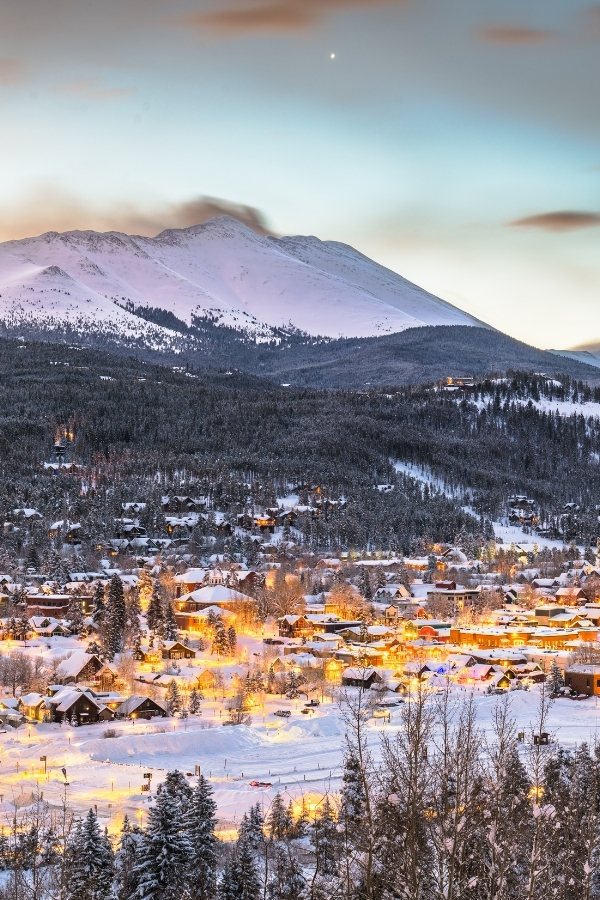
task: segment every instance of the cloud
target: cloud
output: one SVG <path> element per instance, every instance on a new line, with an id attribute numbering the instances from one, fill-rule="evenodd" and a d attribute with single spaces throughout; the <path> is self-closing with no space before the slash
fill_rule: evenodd
<path id="1" fill-rule="evenodd" d="M 0 57 L 0 86 L 10 86 L 21 83 L 25 78 L 25 70 L 23 65 L 18 59 L 7 57 Z"/>
<path id="2" fill-rule="evenodd" d="M 199 11 L 187 14 L 178 19 L 178 24 L 217 32 L 225 36 L 234 36 L 248 33 L 301 31 L 317 26 L 329 15 L 347 10 L 356 9 L 370 10 L 375 6 L 390 6 L 405 2 L 405 0 L 249 0 L 229 0 L 229 5 L 223 8 L 227 0 L 220 0 L 219 6 L 209 11 Z"/>
<path id="3" fill-rule="evenodd" d="M 480 40 L 488 43 L 509 46 L 531 45 L 536 44 L 546 43 L 552 40 L 556 37 L 556 33 L 549 30 L 525 27 L 506 25 L 492 25 L 480 29 L 476 33 Z"/>
<path id="4" fill-rule="evenodd" d="M 200 224 L 218 216 L 227 215 L 237 219 L 258 233 L 266 235 L 273 233 L 264 214 L 253 207 L 213 197 L 199 196 L 175 203 L 157 203 L 145 206 L 134 203 L 123 203 L 101 208 L 92 206 L 73 194 L 46 184 L 42 184 L 9 207 L 4 204 L 0 209 L 0 240 L 18 239 L 50 231 L 86 230 L 115 231 L 152 236 L 165 229 L 184 228 Z"/>
<path id="5" fill-rule="evenodd" d="M 70 95 L 88 100 L 100 101 L 112 99 L 132 94 L 134 89 L 130 87 L 113 87 L 105 85 L 94 79 L 80 79 L 69 82 L 60 83 L 54 86 L 55 92 L 62 94 Z"/>
<path id="6" fill-rule="evenodd" d="M 563 210 L 533 215 L 515 220 L 509 223 L 510 226 L 536 228 L 553 232 L 561 232 L 600 226 L 600 213 L 580 211 Z"/>

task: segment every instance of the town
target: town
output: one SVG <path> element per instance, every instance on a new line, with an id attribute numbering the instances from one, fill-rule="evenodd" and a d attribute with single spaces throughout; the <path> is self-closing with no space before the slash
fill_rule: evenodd
<path id="1" fill-rule="evenodd" d="M 1 576 L 0 714 L 4 750 L 0 766 L 0 794 L 5 808 L 18 808 L 40 792 L 58 806 L 68 784 L 69 804 L 85 809 L 93 793 L 97 815 L 115 833 L 126 815 L 142 822 L 149 801 L 170 768 L 183 766 L 190 775 L 202 771 L 215 785 L 221 832 L 234 833 L 238 817 L 257 801 L 269 803 L 284 788 L 293 799 L 341 787 L 343 730 L 339 709 L 340 692 L 368 692 L 373 738 L 398 725 L 398 713 L 414 692 L 472 694 L 487 705 L 506 693 L 519 698 L 527 724 L 541 685 L 563 710 L 557 734 L 568 743 L 574 739 L 569 727 L 578 700 L 590 723 L 589 705 L 600 692 L 600 549 L 586 558 L 572 549 L 489 541 L 478 547 L 431 543 L 418 558 L 379 552 L 343 552 L 337 557 L 306 551 L 298 525 L 300 517 L 316 517 L 345 501 L 328 501 L 324 487 L 304 486 L 268 507 L 231 517 L 198 492 L 158 497 L 159 509 L 139 495 L 120 502 L 113 524 L 114 536 L 81 552 L 82 534 L 89 534 L 89 522 L 51 519 L 43 508 L 15 508 L 3 531 L 27 553 Z M 60 433 L 46 469 L 80 479 L 86 477 L 69 460 L 69 434 Z M 94 559 L 93 568 L 75 572 L 69 562 Z M 146 523 L 161 521 L 163 534 L 148 536 Z M 198 549 L 198 525 L 209 522 L 203 533 L 204 551 Z"/>

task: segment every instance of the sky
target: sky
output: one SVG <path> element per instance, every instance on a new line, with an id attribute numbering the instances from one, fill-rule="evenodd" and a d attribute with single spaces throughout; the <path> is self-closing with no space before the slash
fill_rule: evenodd
<path id="1" fill-rule="evenodd" d="M 186 226 L 226 209 L 278 234 L 307 234 L 348 243 L 427 289 L 515 337 L 541 347 L 567 348 L 600 342 L 600 5 L 580 0 L 219 0 L 0 0 L 0 240 L 71 228 L 119 229 L 152 235 L 165 227 Z"/>

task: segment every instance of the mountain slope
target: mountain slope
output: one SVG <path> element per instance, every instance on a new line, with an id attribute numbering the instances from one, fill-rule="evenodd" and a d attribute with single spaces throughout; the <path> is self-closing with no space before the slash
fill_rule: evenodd
<path id="1" fill-rule="evenodd" d="M 310 334 L 331 337 L 360 337 L 394 333 L 424 325 L 484 325 L 476 319 L 432 295 L 348 247 L 314 238 L 278 238 L 260 236 L 233 218 L 222 217 L 191 228 L 165 231 L 152 238 L 109 232 L 50 232 L 34 238 L 0 244 L 0 315 L 5 321 L 63 319 L 73 324 L 92 315 L 96 304 L 98 321 L 109 323 L 114 316 L 127 328 L 146 333 L 146 326 L 121 317 L 114 304 L 160 308 L 171 312 L 188 325 L 196 317 L 211 316 L 214 321 L 263 338 L 272 335 L 272 329 L 291 327 Z M 160 334 L 167 341 L 170 334 Z"/>
<path id="2" fill-rule="evenodd" d="M 401 333 L 374 338 L 348 339 L 304 346 L 296 343 L 282 351 L 261 345 L 236 353 L 230 364 L 245 371 L 267 376 L 282 382 L 298 386 L 350 388 L 360 388 L 366 384 L 375 385 L 416 384 L 430 382 L 446 377 L 473 376 L 478 377 L 514 370 L 541 372 L 551 375 L 563 374 L 595 384 L 600 382 L 600 371 L 588 365 L 535 348 L 490 329 L 456 326 L 434 326 L 409 329 Z M 219 365 L 216 355 L 212 365 Z"/>

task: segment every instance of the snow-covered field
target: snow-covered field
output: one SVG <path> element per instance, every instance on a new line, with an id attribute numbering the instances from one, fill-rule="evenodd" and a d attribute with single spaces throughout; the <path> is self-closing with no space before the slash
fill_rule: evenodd
<path id="1" fill-rule="evenodd" d="M 118 828 L 125 811 L 137 821 L 144 821 L 150 798 L 140 790 L 146 773 L 151 773 L 153 792 L 169 769 L 177 768 L 191 774 L 198 764 L 213 786 L 221 829 L 232 829 L 245 810 L 258 800 L 267 807 L 278 790 L 291 799 L 304 795 L 319 796 L 339 789 L 345 730 L 338 704 L 327 701 L 308 715 L 302 714 L 303 702 L 272 699 L 254 715 L 250 725 L 226 726 L 219 724 L 217 704 L 206 702 L 202 717 L 185 720 L 166 719 L 149 723 L 116 723 L 117 738 L 104 737 L 105 725 L 77 727 L 50 725 L 32 726 L 1 736 L 0 777 L 0 809 L 6 816 L 29 801 L 32 793 L 39 789 L 50 803 L 60 805 L 66 790 L 68 804 L 83 811 L 96 803 L 99 815 L 114 829 Z M 599 738 L 600 712 L 597 700 L 574 701 L 561 698 L 552 704 L 548 728 L 562 745 L 569 746 Z M 535 690 L 511 692 L 510 702 L 517 729 L 529 733 L 536 720 L 538 694 Z M 374 757 L 378 757 L 382 733 L 393 735 L 401 726 L 398 706 L 392 712 L 390 724 L 372 719 L 368 731 L 368 742 Z M 492 713 L 499 699 L 478 691 L 475 700 L 481 732 L 491 737 Z M 286 721 L 272 715 L 275 708 L 289 708 L 293 713 Z M 271 787 L 256 788 L 249 785 L 252 780 L 271 782 Z M 43 774 L 42 754 L 47 756 L 48 775 Z M 467 689 L 453 688 L 458 697 L 466 697 Z M 66 770 L 68 786 L 64 788 L 63 766 Z"/>

